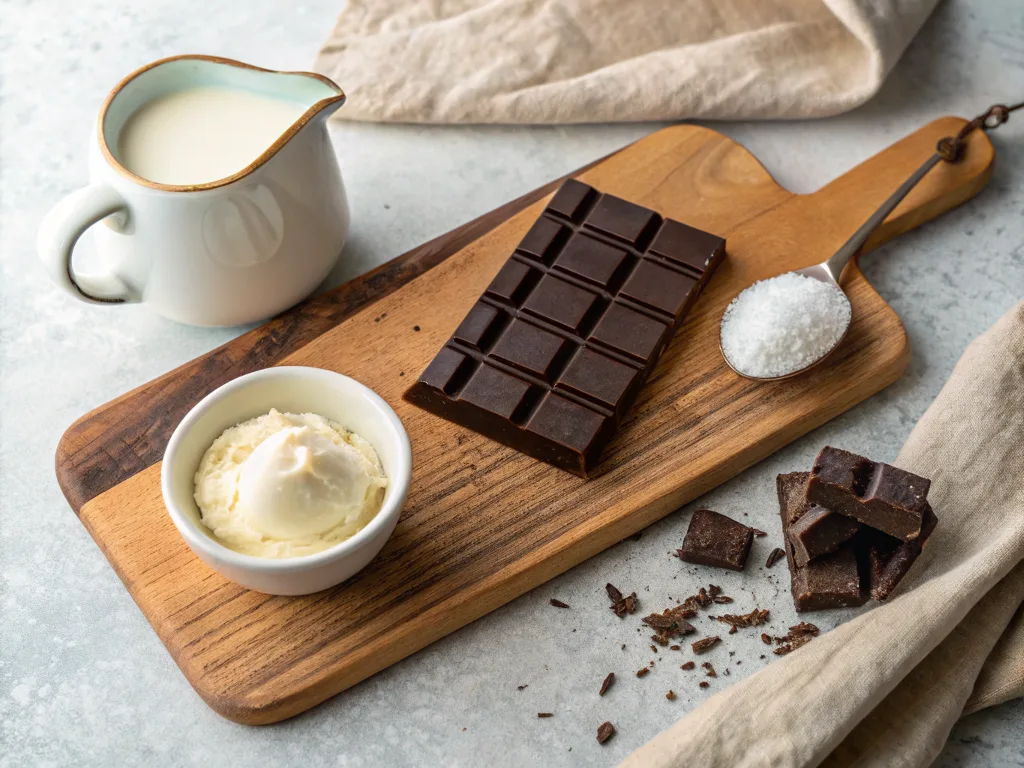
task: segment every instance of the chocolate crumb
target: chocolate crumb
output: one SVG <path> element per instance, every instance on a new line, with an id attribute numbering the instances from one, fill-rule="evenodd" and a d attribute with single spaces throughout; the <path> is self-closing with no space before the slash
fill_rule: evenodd
<path id="1" fill-rule="evenodd" d="M 819 628 L 814 625 L 807 622 L 802 622 L 789 628 L 789 632 L 784 636 L 775 638 L 775 642 L 779 644 L 772 652 L 776 655 L 785 655 L 808 643 L 821 632 Z"/>
<path id="2" fill-rule="evenodd" d="M 691 660 L 692 661 L 688 661 L 681 665 L 681 669 L 688 671 L 695 668 L 695 662 Z"/>
<path id="3" fill-rule="evenodd" d="M 681 646 L 676 644 L 672 644 L 674 645 L 669 646 L 670 650 L 678 651 L 681 650 Z"/>
<path id="4" fill-rule="evenodd" d="M 729 651 L 728 654 L 731 658 L 732 657 L 735 655 L 735 651 Z"/>
<path id="5" fill-rule="evenodd" d="M 656 653 L 658 652 L 658 650 L 657 646 L 653 645 L 650 645 L 651 650 Z M 658 636 L 654 636 L 652 637 L 656 637 Z"/>
<path id="6" fill-rule="evenodd" d="M 618 617 L 623 618 L 627 613 L 630 614 L 634 613 L 637 607 L 637 599 L 635 591 L 625 598 L 622 594 L 614 585 L 608 583 L 606 586 L 606 591 L 612 602 L 610 608 Z"/>
<path id="7" fill-rule="evenodd" d="M 772 645 L 772 640 L 771 636 L 766 633 L 761 633 L 761 638 L 762 642 L 768 645 Z"/>
<path id="8" fill-rule="evenodd" d="M 717 674 L 713 666 L 710 662 L 704 662 L 700 665 L 705 671 L 707 677 L 716 678 Z"/>
<path id="9" fill-rule="evenodd" d="M 767 559 L 765 567 L 770 568 L 780 560 L 785 557 L 785 551 L 779 547 L 772 550 Z"/>
<path id="10" fill-rule="evenodd" d="M 645 676 L 645 675 L 649 673 L 650 669 L 649 667 L 644 667 L 636 672 L 636 677 L 641 678 Z"/>
<path id="11" fill-rule="evenodd" d="M 414 325 L 413 328 L 414 332 L 419 332 L 421 329 L 419 325 Z"/>
<path id="12" fill-rule="evenodd" d="M 723 595 L 718 595 L 713 598 L 714 603 L 719 604 L 727 604 L 733 602 L 733 598 Z"/>
<path id="13" fill-rule="evenodd" d="M 566 603 L 557 599 L 553 598 L 549 601 L 551 606 L 559 608 L 567 609 L 571 607 Z"/>
<path id="14" fill-rule="evenodd" d="M 621 650 L 625 650 L 626 648 L 626 644 L 622 644 L 621 646 Z"/>
<path id="15" fill-rule="evenodd" d="M 528 684 L 517 685 L 517 691 L 521 691 L 527 688 Z"/>
<path id="16" fill-rule="evenodd" d="M 730 627 L 728 634 L 735 634 L 737 631 L 737 627 L 734 625 Z"/>
<path id="17" fill-rule="evenodd" d="M 762 537 L 767 536 L 767 533 L 761 530 L 754 528 L 752 528 L 752 529 L 754 536 L 758 537 Z"/>
<path id="18" fill-rule="evenodd" d="M 597 740 L 599 744 L 603 744 L 609 740 L 615 733 L 615 728 L 611 722 L 605 722 L 598 727 L 597 734 Z"/>
<path id="19" fill-rule="evenodd" d="M 614 682 L 615 680 L 615 673 L 609 673 L 603 681 L 600 688 L 599 692 L 599 696 L 603 696 Z"/>
<path id="20" fill-rule="evenodd" d="M 726 668 L 723 674 L 727 676 L 730 676 L 731 674 L 730 669 L 728 668 Z"/>
<path id="21" fill-rule="evenodd" d="M 730 634 L 734 633 L 738 627 L 751 627 L 763 624 L 768 620 L 770 612 L 767 609 L 761 610 L 755 608 L 751 613 L 741 615 L 727 614 L 716 617 L 719 622 L 726 623 L 731 625 Z"/>
<path id="22" fill-rule="evenodd" d="M 399 375 L 400 377 L 404 377 L 404 372 L 400 372 Z"/>
<path id="23" fill-rule="evenodd" d="M 553 713 L 547 712 L 541 712 L 537 713 L 537 718 L 548 718 L 553 717 Z"/>
<path id="24" fill-rule="evenodd" d="M 691 647 L 694 653 L 702 653 L 708 650 L 720 642 L 721 642 L 721 638 L 718 636 L 710 636 L 697 641 L 691 644 Z"/>
<path id="25" fill-rule="evenodd" d="M 698 684 L 700 688 L 705 689 L 709 687 L 709 683 L 706 681 L 702 681 Z"/>
<path id="26" fill-rule="evenodd" d="M 673 690 L 670 689 L 666 694 L 666 698 L 670 701 L 674 701 L 677 697 Z"/>

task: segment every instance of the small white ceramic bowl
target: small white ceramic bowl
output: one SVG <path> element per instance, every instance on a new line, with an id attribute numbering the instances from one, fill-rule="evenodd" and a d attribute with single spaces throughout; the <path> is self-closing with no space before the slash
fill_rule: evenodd
<path id="1" fill-rule="evenodd" d="M 333 587 L 365 567 L 380 551 L 396 526 L 411 481 L 411 450 L 408 436 L 394 410 L 375 392 L 347 376 L 325 370 L 306 367 L 273 367 L 239 377 L 215 390 L 194 406 L 173 432 L 163 458 L 161 481 L 163 500 L 173 522 L 193 552 L 208 565 L 228 579 L 250 589 L 274 595 L 303 595 Z M 367 440 L 376 450 L 388 479 L 382 507 L 372 521 L 354 536 L 326 550 L 310 555 L 280 559 L 257 557 L 236 552 L 219 543 L 200 521 L 200 513 L 194 499 L 194 476 L 207 449 L 225 429 L 268 412 L 272 407 L 282 412 L 318 414 L 339 423 Z"/>

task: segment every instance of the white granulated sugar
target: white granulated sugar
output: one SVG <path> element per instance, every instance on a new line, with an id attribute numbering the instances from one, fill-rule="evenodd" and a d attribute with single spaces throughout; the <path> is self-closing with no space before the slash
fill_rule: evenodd
<path id="1" fill-rule="evenodd" d="M 822 281 L 791 272 L 753 284 L 733 300 L 725 312 L 721 327 L 721 342 L 723 353 L 732 367 L 742 374 L 756 378 L 773 378 L 799 371 L 827 354 L 843 335 L 850 322 L 852 313 L 850 302 L 841 290 Z"/>

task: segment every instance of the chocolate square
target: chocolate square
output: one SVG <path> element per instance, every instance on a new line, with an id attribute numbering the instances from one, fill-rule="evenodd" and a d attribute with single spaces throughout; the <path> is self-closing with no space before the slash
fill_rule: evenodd
<path id="1" fill-rule="evenodd" d="M 545 275 L 522 306 L 524 312 L 562 327 L 574 334 L 579 334 L 588 319 L 594 315 L 600 308 L 597 295 L 550 275 Z"/>
<path id="2" fill-rule="evenodd" d="M 598 194 L 595 189 L 574 179 L 570 179 L 563 183 L 546 208 L 546 212 L 565 217 L 575 223 L 579 223 L 586 214 Z"/>
<path id="3" fill-rule="evenodd" d="M 873 529 L 866 529 L 868 581 L 872 598 L 879 601 L 885 601 L 897 587 L 922 552 L 926 542 L 932 533 L 937 523 L 937 519 L 929 504 L 924 511 L 921 533 L 914 541 L 906 542 Z"/>
<path id="4" fill-rule="evenodd" d="M 584 346 L 578 352 L 562 374 L 556 384 L 556 388 L 568 391 L 592 401 L 613 411 L 617 410 L 620 403 L 625 402 L 629 388 L 639 379 L 639 373 L 636 369 L 607 357 Z"/>
<path id="5" fill-rule="evenodd" d="M 561 337 L 532 325 L 520 319 L 514 319 L 496 343 L 491 351 L 491 357 L 549 382 L 561 358 L 566 352 L 570 344 Z"/>
<path id="6" fill-rule="evenodd" d="M 885 464 L 873 462 L 861 456 L 827 446 L 819 454 L 814 463 L 807 490 L 807 500 L 853 518 L 866 525 L 905 541 L 911 541 L 919 536 L 930 483 L 927 479 Z"/>
<path id="7" fill-rule="evenodd" d="M 518 252 L 528 257 L 548 265 L 560 249 L 562 245 L 572 231 L 550 218 L 542 216 L 534 224 L 517 247 Z"/>
<path id="8" fill-rule="evenodd" d="M 514 305 L 519 306 L 529 293 L 539 274 L 523 263 L 513 259 L 506 262 L 485 291 L 485 295 Z"/>
<path id="9" fill-rule="evenodd" d="M 857 555 L 853 540 L 847 542 L 836 551 L 800 566 L 795 561 L 791 532 L 792 526 L 804 516 L 810 508 L 805 495 L 809 474 L 804 471 L 778 475 L 777 488 L 786 554 L 791 574 L 791 590 L 796 610 L 800 612 L 863 605 L 867 598 L 862 587 Z"/>
<path id="10" fill-rule="evenodd" d="M 628 278 L 621 291 L 621 295 L 630 298 L 638 303 L 670 316 L 675 316 L 682 312 L 691 293 L 697 285 L 697 281 L 692 278 L 664 267 L 649 260 L 643 260 Z"/>
<path id="11" fill-rule="evenodd" d="M 693 512 L 682 547 L 677 554 L 683 561 L 736 570 L 743 570 L 753 539 L 753 529 L 716 512 L 704 508 Z"/>
<path id="12" fill-rule="evenodd" d="M 476 350 L 486 349 L 492 341 L 498 329 L 504 319 L 503 315 L 494 307 L 478 302 L 471 309 L 454 333 L 452 338 Z"/>
<path id="13" fill-rule="evenodd" d="M 854 519 L 827 509 L 818 505 L 811 505 L 790 528 L 790 540 L 793 546 L 795 562 L 800 566 L 806 565 L 810 560 L 836 551 L 845 542 L 849 541 L 861 528 L 861 524 Z"/>
<path id="14" fill-rule="evenodd" d="M 611 195 L 605 194 L 600 197 L 584 223 L 585 227 L 605 234 L 634 246 L 638 245 L 646 236 L 655 230 L 662 220 L 658 214 L 651 210 Z"/>
<path id="15" fill-rule="evenodd" d="M 673 220 L 666 220 L 649 248 L 650 252 L 693 270 L 698 276 L 724 255 L 725 239 Z"/>
<path id="16" fill-rule="evenodd" d="M 462 402 L 470 403 L 487 412 L 503 419 L 514 421 L 517 413 L 525 403 L 530 389 L 529 383 L 486 365 L 481 365 L 461 391 L 459 398 Z"/>
<path id="17" fill-rule="evenodd" d="M 604 314 L 591 335 L 591 341 L 632 358 L 639 362 L 645 361 L 660 352 L 659 347 L 671 329 L 666 323 L 659 321 L 616 303 L 611 305 Z"/>
<path id="18" fill-rule="evenodd" d="M 609 286 L 617 274 L 621 274 L 629 265 L 629 257 L 626 251 L 612 246 L 579 233 L 570 239 L 554 264 L 555 269 L 566 272 L 603 288 Z"/>

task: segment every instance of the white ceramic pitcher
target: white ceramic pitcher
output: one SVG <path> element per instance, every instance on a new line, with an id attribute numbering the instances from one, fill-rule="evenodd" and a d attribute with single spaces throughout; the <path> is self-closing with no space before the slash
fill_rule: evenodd
<path id="1" fill-rule="evenodd" d="M 38 253 L 55 282 L 77 298 L 90 303 L 113 304 L 143 302 L 162 315 L 184 323 L 207 326 L 229 326 L 263 319 L 286 309 L 309 295 L 328 275 L 340 255 L 349 227 L 349 212 L 342 178 L 326 127 L 327 119 L 346 99 L 339 86 L 317 74 L 268 71 L 228 59 L 191 55 L 159 60 L 132 73 L 113 89 L 100 110 L 96 135 L 90 146 L 90 184 L 65 198 L 45 216 L 38 234 Z M 182 185 L 155 183 L 131 173 L 118 159 L 118 138 L 128 119 L 150 100 L 197 85 L 243 89 L 308 106 L 302 116 L 249 165 L 231 176 L 206 183 Z M 93 231 L 105 269 L 97 274 L 79 274 L 72 267 L 72 251 L 81 234 L 97 223 Z"/>

